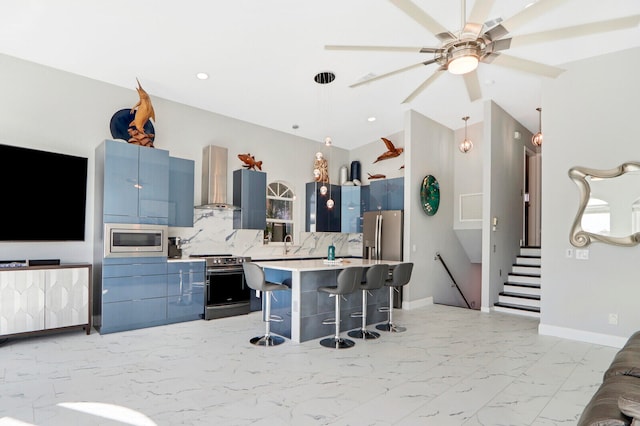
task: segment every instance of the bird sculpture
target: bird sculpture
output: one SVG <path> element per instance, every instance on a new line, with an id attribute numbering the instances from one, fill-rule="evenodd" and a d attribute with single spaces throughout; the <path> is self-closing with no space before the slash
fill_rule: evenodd
<path id="1" fill-rule="evenodd" d="M 376 163 L 380 161 L 396 157 L 400 155 L 403 151 L 403 148 L 396 148 L 392 142 L 383 137 L 381 138 L 387 147 L 387 151 L 380 155 L 373 163 Z"/>
<path id="2" fill-rule="evenodd" d="M 382 179 L 386 178 L 386 175 L 382 174 L 373 174 L 368 173 L 368 178 L 369 180 L 378 179 Z"/>
<path id="3" fill-rule="evenodd" d="M 243 162 L 246 163 L 242 166 L 250 170 L 255 170 L 256 168 L 259 170 L 263 170 L 261 169 L 262 163 L 262 161 L 255 161 L 255 158 L 249 153 L 245 154 L 238 154 L 238 158 Z"/>
<path id="4" fill-rule="evenodd" d="M 151 117 L 155 122 L 155 112 L 149 96 L 141 86 L 139 81 L 136 77 L 138 84 L 137 90 L 139 97 L 139 101 L 131 108 L 130 113 L 135 115 L 129 126 L 128 132 L 130 136 L 129 143 L 133 143 L 145 146 L 149 146 L 153 147 L 153 139 L 155 135 L 145 133 L 144 127 Z"/>

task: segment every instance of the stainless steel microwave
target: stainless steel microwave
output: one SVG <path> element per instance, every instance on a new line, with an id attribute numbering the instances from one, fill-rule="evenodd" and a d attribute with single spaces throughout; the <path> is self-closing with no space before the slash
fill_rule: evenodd
<path id="1" fill-rule="evenodd" d="M 104 225 L 104 257 L 159 257 L 168 255 L 168 226 L 164 225 L 130 224 L 114 223 L 108 223 Z"/>

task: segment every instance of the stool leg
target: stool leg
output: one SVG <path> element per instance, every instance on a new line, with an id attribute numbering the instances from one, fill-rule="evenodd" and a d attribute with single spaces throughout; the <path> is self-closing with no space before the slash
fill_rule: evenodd
<path id="1" fill-rule="evenodd" d="M 341 295 L 336 293 L 335 312 L 335 333 L 334 337 L 322 339 L 320 342 L 321 345 L 326 347 L 338 349 L 349 348 L 356 344 L 352 340 L 340 338 L 340 299 Z"/>
<path id="2" fill-rule="evenodd" d="M 271 313 L 271 291 L 265 291 L 262 293 L 263 299 L 263 320 L 265 323 L 265 332 L 264 336 L 256 337 L 250 339 L 250 343 L 260 346 L 273 346 L 278 345 L 284 342 L 284 338 L 275 335 L 271 335 L 270 331 Z"/>
<path id="3" fill-rule="evenodd" d="M 362 290 L 362 319 L 361 328 L 358 330 L 353 330 L 348 333 L 349 336 L 354 338 L 371 339 L 375 339 L 379 337 L 379 333 L 373 332 L 366 329 L 367 311 L 367 290 Z"/>
<path id="4" fill-rule="evenodd" d="M 388 315 L 388 319 L 387 323 L 383 324 L 379 324 L 379 325 L 375 327 L 379 330 L 391 332 L 403 332 L 407 329 L 404 327 L 397 326 L 393 324 L 393 307 L 394 291 L 395 287 L 391 286 L 389 288 L 389 302 Z"/>

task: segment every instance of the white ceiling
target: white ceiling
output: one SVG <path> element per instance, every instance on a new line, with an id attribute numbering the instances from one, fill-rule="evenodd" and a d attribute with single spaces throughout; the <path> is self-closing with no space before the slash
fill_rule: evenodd
<path id="1" fill-rule="evenodd" d="M 75 0 L 22 0 L 0 2 L 0 52 L 124 87 L 134 89 L 136 76 L 152 98 L 160 97 L 319 141 L 330 135 L 335 146 L 352 149 L 402 130 L 404 111 L 411 108 L 453 129 L 462 128 L 462 116 L 470 115 L 469 125 L 482 121 L 483 100 L 492 99 L 534 133 L 537 129 L 542 77 L 504 68 L 494 64 L 480 64 L 478 72 L 484 99 L 470 103 L 461 76 L 445 74 L 408 105 L 400 103 L 437 68 L 434 64 L 353 88 L 347 87 L 368 75 L 377 75 L 432 58 L 432 54 L 385 52 L 330 51 L 323 47 L 328 44 L 410 46 L 440 46 L 436 38 L 387 0 L 325 0 L 320 2 L 299 0 Z M 507 50 L 506 54 L 551 65 L 556 65 L 640 45 L 640 28 L 636 28 Z M 613 18 L 640 14 L 640 0 L 564 0 L 551 11 L 521 27 L 512 36 Z M 461 2 L 452 0 L 414 0 L 420 7 L 453 33 L 461 27 Z M 533 0 L 496 0 L 488 19 L 511 17 Z M 338 76 L 332 84 L 321 86 L 312 81 L 315 73 L 330 70 Z M 207 81 L 196 80 L 195 73 L 203 71 L 212 76 Z M 471 10 L 475 0 L 467 0 L 467 13 Z M 378 117 L 374 123 L 366 122 L 369 116 Z"/>

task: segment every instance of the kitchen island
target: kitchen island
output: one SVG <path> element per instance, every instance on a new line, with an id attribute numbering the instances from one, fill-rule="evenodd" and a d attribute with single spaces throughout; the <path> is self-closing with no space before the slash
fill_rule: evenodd
<path id="1" fill-rule="evenodd" d="M 316 291 L 319 287 L 336 285 L 337 274 L 344 268 L 356 266 L 368 267 L 375 264 L 388 264 L 390 268 L 402 262 L 396 261 L 379 261 L 355 258 L 350 258 L 327 265 L 323 259 L 264 261 L 254 262 L 264 268 L 266 280 L 284 284 L 290 287 L 290 291 L 275 292 L 271 308 L 272 314 L 282 317 L 283 322 L 271 322 L 271 331 L 288 338 L 297 343 L 332 335 L 336 327 L 332 324 L 323 324 L 324 320 L 335 317 L 335 301 L 326 294 Z M 341 330 L 345 331 L 361 327 L 361 317 L 350 317 L 354 313 L 362 311 L 362 294 L 360 290 L 345 296 L 347 300 L 341 304 Z M 378 308 L 389 304 L 389 287 L 384 287 L 368 295 L 367 312 L 367 325 L 387 320 L 387 314 L 378 312 Z"/>

